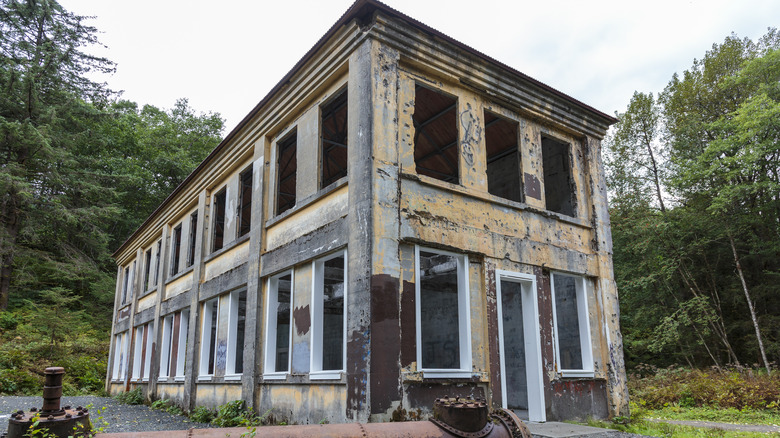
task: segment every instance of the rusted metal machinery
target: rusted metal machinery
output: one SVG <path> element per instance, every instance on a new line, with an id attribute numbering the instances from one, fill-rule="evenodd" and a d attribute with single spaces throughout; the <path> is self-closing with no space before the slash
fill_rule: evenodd
<path id="1" fill-rule="evenodd" d="M 323 438 L 328 437 L 353 438 L 532 438 L 524 423 L 511 411 L 502 408 L 489 415 L 487 405 L 484 400 L 444 397 L 436 400 L 434 406 L 434 418 L 429 421 L 397 422 L 387 423 L 357 423 L 287 426 L 262 426 L 252 430 L 251 435 L 257 438 L 268 437 L 286 437 L 290 438 L 305 437 Z M 247 433 L 247 428 L 221 429 L 192 429 L 184 431 L 171 431 L 111 434 L 100 436 L 107 438 L 136 438 L 140 437 L 159 438 L 199 437 L 204 438 L 223 438 L 227 436 L 242 436 Z"/>
<path id="2" fill-rule="evenodd" d="M 58 437 L 79 436 L 85 436 L 89 434 L 91 427 L 88 410 L 80 406 L 72 410 L 70 406 L 60 407 L 62 392 L 62 379 L 65 372 L 63 367 L 50 367 L 45 369 L 45 380 L 43 394 L 43 406 L 40 410 L 33 408 L 26 412 L 19 410 L 12 414 L 9 420 L 7 435 L 2 434 L 8 438 L 21 438 L 28 434 L 28 430 L 37 422 L 36 428 Z"/>

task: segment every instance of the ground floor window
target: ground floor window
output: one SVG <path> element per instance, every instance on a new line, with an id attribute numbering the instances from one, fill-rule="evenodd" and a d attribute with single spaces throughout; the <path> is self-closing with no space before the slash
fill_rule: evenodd
<path id="1" fill-rule="evenodd" d="M 225 379 L 238 378 L 243 374 L 243 360 L 245 333 L 246 315 L 246 307 L 247 291 L 245 288 L 229 293 L 230 306 L 228 338 L 227 362 Z"/>
<path id="2" fill-rule="evenodd" d="M 312 313 L 313 319 L 312 332 L 311 379 L 333 379 L 340 378 L 344 369 L 346 345 L 346 309 L 345 304 L 347 293 L 347 287 L 346 250 L 322 258 L 314 262 L 314 279 L 312 299 Z"/>
<path id="3" fill-rule="evenodd" d="M 123 333 L 116 335 L 114 341 L 114 356 L 112 378 L 115 380 L 122 380 L 126 377 L 127 373 L 128 349 L 128 332 L 123 332 Z"/>
<path id="4" fill-rule="evenodd" d="M 463 255 L 438 250 L 416 247 L 415 252 L 417 274 L 416 291 L 417 361 L 425 377 L 469 377 L 471 372 L 470 322 L 468 296 L 467 258 Z"/>
<path id="5" fill-rule="evenodd" d="M 174 376 L 176 380 L 183 380 L 185 373 L 185 364 L 189 311 L 185 310 L 184 311 L 176 312 L 163 318 L 163 323 L 162 342 L 160 350 L 160 372 L 159 379 L 164 380 Z"/>
<path id="6" fill-rule="evenodd" d="M 143 325 L 136 327 L 135 332 L 135 342 L 132 379 L 136 380 L 141 379 L 146 382 L 149 379 L 153 340 L 152 337 L 151 322 Z"/>
<path id="7" fill-rule="evenodd" d="M 201 348 L 200 353 L 200 368 L 199 377 L 210 377 L 214 375 L 217 343 L 217 333 L 219 309 L 219 298 L 217 297 L 205 302 L 202 306 Z"/>
<path id="8" fill-rule="evenodd" d="M 290 362 L 291 340 L 292 303 L 293 289 L 293 271 L 288 271 L 272 277 L 268 280 L 265 353 L 264 379 L 284 379 L 289 371 Z"/>
<path id="9" fill-rule="evenodd" d="M 557 273 L 552 273 L 553 312 L 555 332 L 555 350 L 558 369 L 564 377 L 588 377 L 593 375 L 593 364 L 587 301 L 587 281 L 584 277 Z"/>

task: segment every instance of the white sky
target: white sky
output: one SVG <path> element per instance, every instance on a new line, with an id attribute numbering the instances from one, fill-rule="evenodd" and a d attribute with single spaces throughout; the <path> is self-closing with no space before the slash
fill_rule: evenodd
<path id="1" fill-rule="evenodd" d="M 755 40 L 780 21 L 780 1 L 772 0 L 524 0 L 435 1 L 429 0 L 385 0 L 386 4 L 526 74 L 608 114 L 625 110 L 633 91 L 660 92 L 675 72 L 682 72 L 715 43 L 721 43 L 730 32 Z M 198 112 L 214 111 L 226 118 L 226 135 L 251 110 L 354 2 L 350 0 L 59 0 L 66 9 L 77 14 L 97 17 L 89 22 L 102 32 L 100 40 L 109 50 L 98 52 L 117 63 L 117 72 L 106 80 L 112 89 L 124 91 L 122 98 L 169 109 L 179 97 L 186 97 Z"/>

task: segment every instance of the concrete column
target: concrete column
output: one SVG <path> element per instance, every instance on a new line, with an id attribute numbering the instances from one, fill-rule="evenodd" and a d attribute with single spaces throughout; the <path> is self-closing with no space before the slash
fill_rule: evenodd
<path id="1" fill-rule="evenodd" d="M 347 364 L 347 419 L 354 421 L 367 421 L 370 415 L 385 413 L 395 401 L 400 400 L 399 380 L 400 333 L 398 303 L 400 267 L 398 252 L 398 108 L 397 96 L 398 72 L 398 52 L 368 39 L 350 57 L 349 78 L 349 158 L 348 271 Z"/>
<path id="2" fill-rule="evenodd" d="M 262 343 L 261 339 L 263 316 L 262 295 L 262 285 L 259 277 L 260 267 L 260 255 L 262 247 L 262 237 L 264 218 L 264 202 L 265 140 L 260 140 L 255 144 L 253 162 L 251 224 L 249 248 L 249 255 L 247 265 L 247 293 L 244 346 L 242 386 L 242 398 L 248 407 L 255 408 L 256 392 L 258 388 L 257 383 L 262 371 L 260 363 Z"/>
<path id="3" fill-rule="evenodd" d="M 629 398 L 625 368 L 622 338 L 619 323 L 619 316 L 618 293 L 615 282 L 612 258 L 613 251 L 606 185 L 604 178 L 604 171 L 601 156 L 601 146 L 599 140 L 592 138 L 585 138 L 584 143 L 587 149 L 587 170 L 591 178 L 590 197 L 593 203 L 593 217 L 592 222 L 595 226 L 599 275 L 597 284 L 597 288 L 603 308 L 602 313 L 604 320 L 600 322 L 604 327 L 607 344 L 606 352 L 607 380 L 607 394 L 610 416 L 629 416 Z"/>
<path id="4" fill-rule="evenodd" d="M 154 319 L 152 320 L 154 333 L 154 340 L 151 348 L 153 353 L 151 362 L 150 371 L 149 384 L 147 394 L 147 399 L 152 394 L 156 394 L 160 365 L 160 359 L 159 354 L 162 337 L 161 304 L 165 294 L 166 281 L 168 276 L 169 268 L 169 253 L 167 241 L 169 236 L 169 228 L 166 223 L 162 228 L 160 255 L 160 262 L 157 274 L 158 282 L 156 288 L 156 297 Z"/>
<path id="5" fill-rule="evenodd" d="M 460 183 L 465 187 L 483 192 L 488 192 L 487 175 L 487 166 L 485 149 L 484 126 L 484 112 L 480 101 L 473 94 L 464 92 L 458 99 L 458 110 L 457 121 L 459 130 L 460 158 L 459 164 L 460 168 Z"/>
<path id="6" fill-rule="evenodd" d="M 203 259 L 205 254 L 209 220 L 207 204 L 209 199 L 207 190 L 199 193 L 198 202 L 198 216 L 203 219 L 198 221 L 192 279 L 192 286 L 189 292 L 190 302 L 190 311 L 188 327 L 185 364 L 189 367 L 185 370 L 185 378 L 183 392 L 183 409 L 190 411 L 194 408 L 196 400 L 195 396 L 198 366 L 196 362 L 197 354 L 200 348 L 199 301 L 199 290 L 203 274 Z"/>
<path id="7" fill-rule="evenodd" d="M 117 281 L 115 289 L 115 294 L 114 307 L 112 315 L 112 324 L 109 354 L 107 364 L 107 370 L 105 384 L 105 389 L 108 393 L 110 386 L 114 363 L 115 349 L 118 347 L 114 341 L 117 318 L 117 313 L 120 301 L 122 278 L 122 267 L 118 265 L 117 272 Z"/>
<path id="8" fill-rule="evenodd" d="M 143 249 L 139 247 L 136 251 L 136 256 L 135 261 L 130 263 L 130 272 L 133 283 L 129 285 L 132 292 L 132 296 L 129 320 L 129 336 L 127 356 L 127 370 L 125 382 L 125 391 L 129 390 L 129 383 L 132 377 L 135 349 L 135 337 L 134 322 L 138 299 L 143 291 L 138 272 L 141 266 L 143 254 Z"/>

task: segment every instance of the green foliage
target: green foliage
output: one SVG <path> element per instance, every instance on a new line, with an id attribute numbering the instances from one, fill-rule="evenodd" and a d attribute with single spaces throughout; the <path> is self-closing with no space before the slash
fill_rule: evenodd
<path id="1" fill-rule="evenodd" d="M 142 389 L 141 387 L 137 387 L 133 389 L 119 394 L 114 397 L 117 400 L 123 403 L 130 405 L 139 405 L 144 404 L 145 401 Z"/>
<path id="2" fill-rule="evenodd" d="M 198 406 L 188 415 L 192 421 L 203 423 L 210 423 L 216 418 L 217 414 L 215 410 L 202 406 Z"/>
<path id="3" fill-rule="evenodd" d="M 220 427 L 230 427 L 243 426 L 250 427 L 257 426 L 263 423 L 271 412 L 270 410 L 265 413 L 261 416 L 246 408 L 245 403 L 241 400 L 236 400 L 217 407 L 217 416 L 211 422 L 211 424 Z"/>

